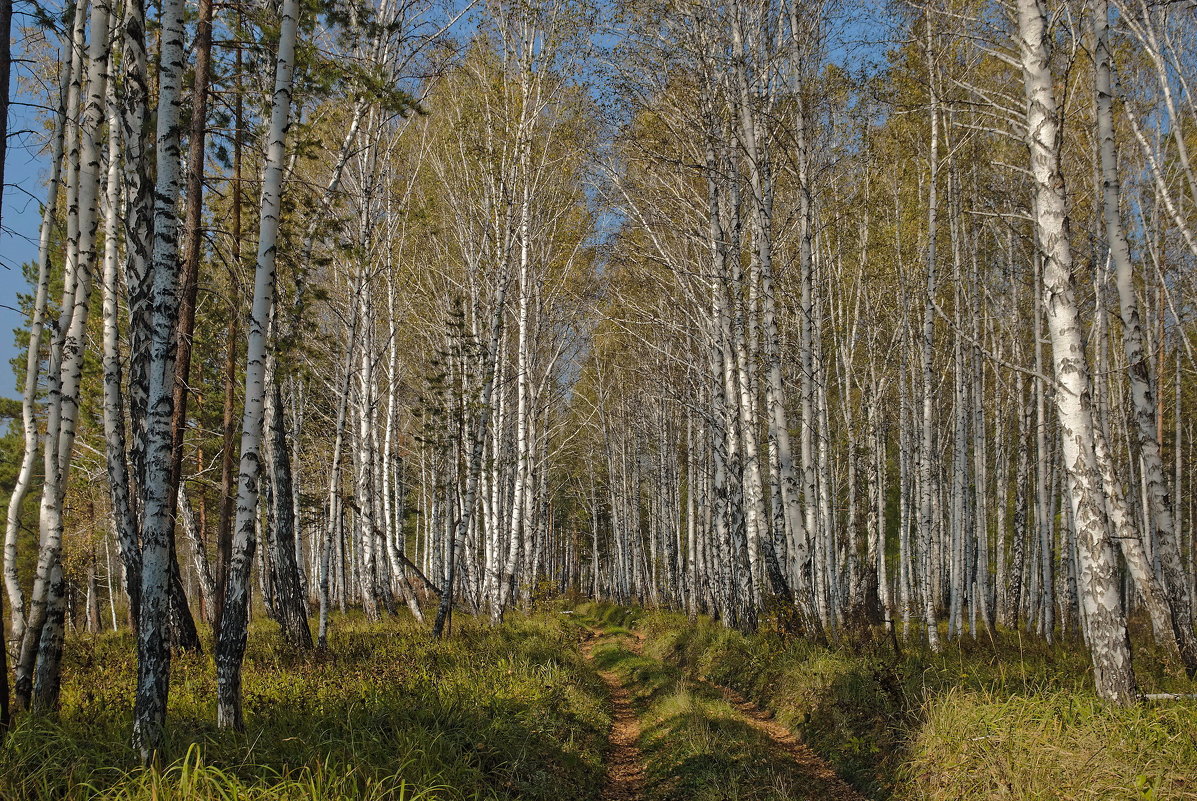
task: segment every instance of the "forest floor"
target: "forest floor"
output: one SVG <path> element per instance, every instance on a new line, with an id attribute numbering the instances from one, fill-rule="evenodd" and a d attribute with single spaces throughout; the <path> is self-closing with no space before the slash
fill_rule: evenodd
<path id="1" fill-rule="evenodd" d="M 1188 699 L 1116 709 L 1095 699 L 1084 650 L 1066 637 L 1052 646 L 1010 633 L 951 641 L 940 655 L 921 650 L 914 636 L 896 653 L 888 637 L 825 644 L 779 634 L 767 625 L 756 635 L 739 634 L 709 620 L 590 603 L 574 609 L 556 604 L 534 614 L 514 614 L 500 627 L 459 615 L 450 638 L 436 642 L 406 616 L 371 623 L 358 616 L 337 617 L 327 651 L 300 654 L 285 647 L 270 621 L 258 620 L 251 631 L 244 676 L 246 731 L 220 732 L 213 726 L 215 678 L 210 654 L 178 655 L 173 663 L 167 756 L 155 770 L 140 769 L 128 744 L 136 658 L 129 634 L 73 635 L 67 640 L 61 713 L 53 720 L 21 718 L 0 755 L 0 799 L 247 799 L 254 801 L 719 801 L 970 799 L 1197 799 L 1197 702 Z M 1144 691 L 1192 693 L 1197 685 L 1161 664 L 1149 646 L 1136 651 L 1136 666 Z"/>

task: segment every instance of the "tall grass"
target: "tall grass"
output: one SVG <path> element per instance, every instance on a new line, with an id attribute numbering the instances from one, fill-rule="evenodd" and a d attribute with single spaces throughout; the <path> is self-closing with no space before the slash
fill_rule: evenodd
<path id="1" fill-rule="evenodd" d="M 604 689 L 576 652 L 576 632 L 549 615 L 514 620 L 494 628 L 461 617 L 451 638 L 433 643 L 423 628 L 394 620 L 371 624 L 356 616 L 338 621 L 327 652 L 304 654 L 289 650 L 268 623 L 256 625 L 250 635 L 244 674 L 246 729 L 242 734 L 215 729 L 215 673 L 209 656 L 181 656 L 173 662 L 167 751 L 160 768 L 140 770 L 129 747 L 136 656 L 127 634 L 71 639 L 65 656 L 62 710 L 56 720 L 21 719 L 0 755 L 0 799 L 310 799 L 314 801 L 337 799 L 585 799 L 594 797 L 602 773 L 601 755 L 608 723 Z"/>
<path id="2" fill-rule="evenodd" d="M 646 653 L 738 691 L 775 712 L 779 720 L 797 732 L 841 774 L 870 797 L 926 800 L 987 798 L 1044 799 L 1197 799 L 1197 702 L 1176 701 L 1119 709 L 1099 701 L 1093 693 L 1090 662 L 1081 644 L 1067 640 L 1053 644 L 1003 631 L 993 641 L 968 637 L 950 644 L 938 655 L 909 642 L 898 655 L 883 637 L 823 644 L 764 631 L 749 637 L 702 618 L 694 624 L 679 614 L 653 613 L 634 617 L 634 625 L 647 635 Z M 1167 670 L 1150 645 L 1136 651 L 1136 669 L 1143 687 L 1152 692 L 1195 693 L 1196 684 Z M 621 612 L 596 610 L 600 614 L 617 618 Z"/>
<path id="3" fill-rule="evenodd" d="M 927 703 L 925 723 L 914 732 L 909 759 L 898 772 L 905 798 L 962 798 L 979 797 L 1028 799 L 1116 799 L 1141 800 L 1197 798 L 1197 706 L 1190 704 L 1147 705 L 1118 710 L 1086 694 L 1064 691 L 1008 696 L 981 690 L 948 690 Z"/>

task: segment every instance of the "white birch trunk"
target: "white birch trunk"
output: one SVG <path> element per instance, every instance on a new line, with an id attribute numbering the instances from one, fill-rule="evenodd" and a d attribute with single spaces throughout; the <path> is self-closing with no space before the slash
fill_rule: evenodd
<path id="1" fill-rule="evenodd" d="M 1101 174 L 1103 221 L 1111 259 L 1115 266 L 1125 353 L 1144 481 L 1150 514 L 1148 518 L 1154 525 L 1154 538 L 1159 547 L 1164 587 L 1175 633 L 1186 670 L 1191 677 L 1197 672 L 1197 639 L 1194 635 L 1187 589 L 1171 501 L 1156 430 L 1155 400 L 1149 379 L 1130 251 L 1122 224 L 1120 208 L 1120 185 L 1112 104 L 1111 59 L 1108 37 L 1108 9 L 1106 0 L 1095 0 L 1093 6 L 1098 141 Z M 1174 111 L 1169 91 L 1165 80 L 1163 84 L 1170 111 Z M 1184 157 L 1183 137 L 1177 132 L 1175 139 Z"/>
<path id="2" fill-rule="evenodd" d="M 931 27 L 931 14 L 929 10 L 926 15 L 927 28 L 925 49 L 930 77 L 930 172 L 928 188 L 927 272 L 921 347 L 922 364 L 921 399 L 921 445 L 919 450 L 920 516 L 920 535 L 924 552 L 924 560 L 928 562 L 923 584 L 923 615 L 931 651 L 938 652 L 941 648 L 935 613 L 935 597 L 930 560 L 935 519 L 933 504 L 936 489 L 933 466 L 935 412 L 934 407 L 933 344 L 934 340 L 936 277 L 936 249 L 938 210 L 938 179 L 939 117 Z"/>
<path id="3" fill-rule="evenodd" d="M 264 418 L 267 330 L 274 299 L 276 246 L 280 219 L 286 136 L 289 125 L 299 8 L 298 0 L 281 0 L 281 22 L 264 171 L 254 292 L 249 323 L 237 509 L 233 548 L 220 635 L 216 654 L 218 689 L 217 723 L 219 727 L 240 729 L 243 725 L 241 699 L 241 666 L 247 637 L 249 578 L 256 541 L 254 528 L 258 509 L 260 457 Z"/>
<path id="4" fill-rule="evenodd" d="M 124 565 L 125 589 L 130 605 L 130 620 L 137 620 L 140 606 L 141 560 L 139 528 L 130 494 L 131 484 L 127 459 L 124 398 L 122 386 L 123 369 L 120 349 L 117 246 L 121 234 L 119 230 L 120 148 L 119 125 L 109 125 L 109 161 L 107 178 L 105 220 L 105 246 L 102 283 L 103 295 L 103 414 L 110 501 L 118 551 Z M 111 84 L 108 91 L 108 111 L 110 120 L 116 118 L 115 97 Z"/>
<path id="5" fill-rule="evenodd" d="M 206 549 L 194 509 L 185 490 L 180 487 L 179 494 L 178 509 L 183 531 L 191 548 L 194 567 L 205 609 L 212 609 L 216 590 L 215 580 L 212 575 Z"/>
<path id="6" fill-rule="evenodd" d="M 1047 52 L 1045 10 L 1037 0 L 1017 0 L 1018 32 L 1027 103 L 1026 110 L 1028 141 L 1035 184 L 1035 223 L 1044 258 L 1042 287 L 1047 325 L 1051 340 L 1056 383 L 1055 403 L 1060 425 L 1068 492 L 1076 527 L 1080 559 L 1080 595 L 1088 630 L 1097 691 L 1101 698 L 1124 705 L 1136 699 L 1137 691 L 1117 578 L 1115 557 L 1106 531 L 1105 502 L 1095 455 L 1088 365 L 1075 298 L 1071 247 L 1059 154 L 1057 112 L 1054 84 Z"/>
<path id="7" fill-rule="evenodd" d="M 26 626 L 25 599 L 17 571 L 17 542 L 21 511 L 29 489 L 40 438 L 35 415 L 41 350 L 50 280 L 50 260 L 51 238 L 57 213 L 59 195 L 62 190 L 61 171 L 68 124 L 67 112 L 68 94 L 73 72 L 78 68 L 79 50 L 72 47 L 70 40 L 64 39 L 61 46 L 64 57 L 68 48 L 73 49 L 73 56 L 62 60 L 59 97 L 50 161 L 51 173 L 39 231 L 36 285 L 30 327 L 22 400 L 22 424 L 24 444 L 20 466 L 7 509 L 4 549 L 4 581 L 10 609 L 11 622 L 8 643 L 1 647 L 19 647 Z M 85 3 L 78 3 L 75 12 L 75 28 L 83 24 Z"/>
<path id="8" fill-rule="evenodd" d="M 96 135 L 102 118 L 107 75 L 109 7 L 100 2 L 91 6 L 91 40 L 86 49 L 87 98 L 83 105 L 78 144 L 67 148 L 69 181 L 73 181 L 74 195 L 68 185 L 68 226 L 63 300 L 57 336 L 50 355 L 50 393 L 44 452 L 45 475 L 41 505 L 41 545 L 27 624 L 16 669 L 16 697 L 19 705 L 33 704 L 36 711 L 48 712 L 57 706 L 62 645 L 65 586 L 61 564 L 64 505 L 76 430 L 86 325 L 93 275 L 101 153 Z M 68 110 L 77 107 L 83 67 L 72 78 L 73 103 L 68 96 Z M 82 17 L 77 15 L 73 46 L 82 50 Z"/>
<path id="9" fill-rule="evenodd" d="M 134 743 L 147 764 L 163 741 L 169 683 L 170 661 L 169 632 L 174 525 L 171 479 L 173 440 L 171 428 L 176 345 L 175 334 L 179 312 L 178 201 L 181 187 L 180 130 L 182 80 L 185 67 L 183 0 L 165 0 L 161 16 L 162 33 L 158 77 L 159 88 L 156 139 L 157 180 L 155 192 L 150 301 L 151 332 L 149 352 L 147 405 L 145 411 L 145 464 L 141 534 L 142 560 L 140 611 L 138 622 L 138 682 L 134 714 Z"/>

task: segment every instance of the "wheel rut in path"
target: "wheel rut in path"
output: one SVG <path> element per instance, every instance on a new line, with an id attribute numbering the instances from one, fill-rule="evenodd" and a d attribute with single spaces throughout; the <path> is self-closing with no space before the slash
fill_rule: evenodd
<path id="1" fill-rule="evenodd" d="M 767 736 L 779 749 L 790 757 L 802 772 L 818 782 L 820 801 L 866 801 L 865 797 L 838 775 L 830 765 L 784 726 L 772 719 L 772 715 L 731 688 L 703 679 L 697 680 L 720 693 L 746 723 Z"/>
<path id="2" fill-rule="evenodd" d="M 637 742 L 640 735 L 639 721 L 629 693 L 616 673 L 599 669 L 598 673 L 607 687 L 613 710 L 613 721 L 609 736 L 610 748 L 607 759 L 607 770 L 602 790 L 599 801 L 639 801 L 642 797 L 643 767 Z M 603 635 L 602 631 L 592 631 L 590 637 L 583 643 L 582 650 L 587 660 L 593 662 L 593 650 L 597 637 Z M 634 650 L 638 650 L 639 642 L 628 643 Z"/>

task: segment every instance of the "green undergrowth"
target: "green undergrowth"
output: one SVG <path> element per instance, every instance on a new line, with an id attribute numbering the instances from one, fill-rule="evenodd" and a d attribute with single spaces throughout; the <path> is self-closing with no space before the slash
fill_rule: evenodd
<path id="1" fill-rule="evenodd" d="M 676 665 L 633 651 L 624 624 L 632 621 L 610 615 L 607 608 L 594 608 L 598 615 L 582 617 L 582 621 L 605 631 L 592 653 L 597 668 L 615 672 L 629 691 L 640 718 L 641 732 L 639 743 L 644 769 L 643 798 L 647 801 L 793 801 L 825 798 L 817 779 L 805 774 L 765 735 L 746 722 L 714 688 L 689 680 Z"/>
<path id="2" fill-rule="evenodd" d="M 997 633 L 994 640 L 966 638 L 948 644 L 940 655 L 906 642 L 897 656 L 887 637 L 864 638 L 827 645 L 766 630 L 748 637 L 704 618 L 692 623 L 680 614 L 631 611 L 597 605 L 586 612 L 638 630 L 646 636 L 645 655 L 737 690 L 770 710 L 867 796 L 879 799 L 1116 799 L 1120 800 L 1197 799 L 1197 702 L 1189 700 L 1148 703 L 1127 709 L 1116 708 L 1095 698 L 1088 656 L 1079 642 L 1045 643 L 1010 632 Z M 1136 670 L 1145 692 L 1197 693 L 1195 683 L 1164 669 L 1154 650 L 1143 646 L 1136 653 Z"/>
<path id="3" fill-rule="evenodd" d="M 558 614 L 513 618 L 497 628 L 459 616 L 450 639 L 431 643 L 426 628 L 393 619 L 371 624 L 355 616 L 335 621 L 328 651 L 302 655 L 287 649 L 269 623 L 256 624 L 251 632 L 244 670 L 245 732 L 222 732 L 215 729 L 215 676 L 210 655 L 176 657 L 172 671 L 167 757 L 162 769 L 140 770 L 129 746 L 135 671 L 134 646 L 128 634 L 71 639 L 65 656 L 62 710 L 56 721 L 21 719 L 0 755 L 0 799 L 256 799 L 344 800 L 588 799 L 596 796 L 608 723 L 604 687 L 576 651 L 576 629 L 561 622 Z"/>

